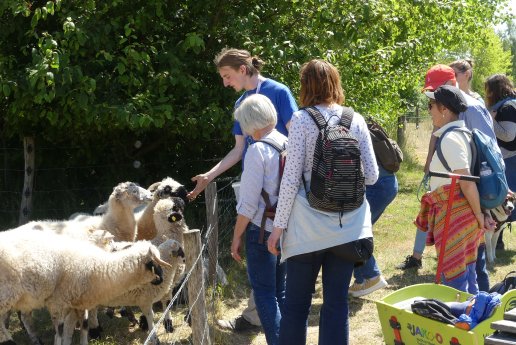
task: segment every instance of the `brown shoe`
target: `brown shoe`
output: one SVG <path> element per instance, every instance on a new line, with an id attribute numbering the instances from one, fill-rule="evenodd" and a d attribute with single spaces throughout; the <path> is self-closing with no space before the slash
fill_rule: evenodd
<path id="1" fill-rule="evenodd" d="M 258 331 L 262 328 L 260 327 L 252 324 L 248 321 L 241 315 L 236 318 L 232 320 L 217 320 L 217 324 L 223 329 L 228 330 L 235 332 L 256 331 Z"/>

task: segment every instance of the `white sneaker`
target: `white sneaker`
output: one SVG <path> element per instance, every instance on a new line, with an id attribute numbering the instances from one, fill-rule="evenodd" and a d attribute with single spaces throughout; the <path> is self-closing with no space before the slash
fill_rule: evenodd
<path id="1" fill-rule="evenodd" d="M 350 285 L 348 292 L 351 296 L 356 297 L 361 297 L 388 286 L 387 281 L 381 276 L 374 277 L 370 279 L 366 279 L 363 283 L 359 284 L 355 282 L 351 287 Z"/>

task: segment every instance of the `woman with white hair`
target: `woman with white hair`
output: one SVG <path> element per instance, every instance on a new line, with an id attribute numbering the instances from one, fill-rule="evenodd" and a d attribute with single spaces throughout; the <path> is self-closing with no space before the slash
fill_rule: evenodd
<path id="1" fill-rule="evenodd" d="M 287 138 L 276 129 L 277 117 L 276 110 L 268 97 L 258 94 L 247 97 L 235 111 L 235 118 L 240 124 L 243 131 L 255 141 L 247 150 L 240 186 L 240 198 L 237 205 L 237 216 L 231 248 L 231 255 L 236 261 L 241 262 L 240 250 L 242 246 L 242 236 L 246 232 L 246 252 L 248 277 L 253 290 L 257 311 L 265 333 L 266 339 L 269 345 L 278 343 L 280 318 L 285 292 L 285 264 L 280 263 L 280 258 L 270 253 L 267 247 L 267 242 L 273 226 L 273 220 L 264 215 L 266 209 L 277 202 L 280 182 L 280 152 L 275 148 L 286 149 Z"/>

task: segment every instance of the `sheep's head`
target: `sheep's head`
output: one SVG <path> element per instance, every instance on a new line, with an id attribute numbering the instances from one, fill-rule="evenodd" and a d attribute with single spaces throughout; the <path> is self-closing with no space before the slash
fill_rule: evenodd
<path id="1" fill-rule="evenodd" d="M 100 230 L 93 228 L 87 229 L 88 233 L 88 240 L 97 246 L 107 251 L 112 251 L 113 247 L 114 237 L 114 235 L 109 232 L 105 230 Z"/>
<path id="2" fill-rule="evenodd" d="M 148 202 L 152 200 L 152 193 L 145 189 L 141 187 L 137 184 L 132 182 L 123 182 L 116 186 L 113 191 L 112 195 L 116 200 L 121 202 L 133 208 Z"/>
<path id="3" fill-rule="evenodd" d="M 162 243 L 158 246 L 158 250 L 160 251 L 160 255 L 162 259 L 170 263 L 175 259 L 180 258 L 184 258 L 185 256 L 183 249 L 178 241 L 171 239 L 169 239 Z"/>
<path id="4" fill-rule="evenodd" d="M 160 253 L 155 246 L 151 245 L 149 248 L 149 253 L 151 260 L 146 263 L 145 265 L 148 270 L 152 272 L 155 276 L 154 280 L 151 281 L 151 284 L 156 285 L 160 285 L 163 281 L 163 271 L 161 267 L 162 266 L 170 268 L 174 267 L 172 265 L 164 261 L 160 257 Z"/>
<path id="5" fill-rule="evenodd" d="M 167 177 L 160 182 L 155 183 L 148 188 L 148 190 L 154 193 L 154 197 L 160 199 L 171 197 L 178 197 L 182 199 L 184 203 L 188 203 L 188 200 L 186 196 L 188 192 L 185 187 L 178 182 L 171 178 Z"/>
<path id="6" fill-rule="evenodd" d="M 154 209 L 154 220 L 156 224 L 161 224 L 165 221 L 169 223 L 175 223 L 183 220 L 184 216 L 184 209 L 185 205 L 183 199 L 176 197 L 159 200 Z"/>

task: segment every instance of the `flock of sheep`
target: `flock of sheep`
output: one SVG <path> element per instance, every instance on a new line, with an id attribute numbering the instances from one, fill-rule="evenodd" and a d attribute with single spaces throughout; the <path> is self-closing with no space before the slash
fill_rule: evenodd
<path id="1" fill-rule="evenodd" d="M 154 328 L 152 304 L 157 301 L 169 301 L 171 289 L 180 282 L 185 271 L 183 244 L 183 233 L 188 230 L 183 215 L 187 192 L 183 185 L 168 177 L 145 189 L 132 182 L 121 183 L 115 187 L 106 204 L 101 207 L 106 211 L 103 215 L 77 215 L 74 219 L 59 221 L 47 220 L 30 222 L 17 228 L 0 232 L 0 345 L 15 344 L 7 328 L 10 311 L 19 311 L 21 320 L 33 345 L 42 345 L 32 321 L 32 311 L 44 307 L 49 311 L 55 330 L 55 345 L 71 345 L 73 331 L 77 324 L 81 325 L 80 345 L 88 344 L 88 337 L 99 337 L 101 328 L 97 319 L 97 307 L 138 306 L 142 312 L 140 327 L 150 332 Z M 170 315 L 166 315 L 165 324 L 167 331 L 173 330 Z M 134 209 L 146 204 L 142 210 L 135 213 Z M 159 342 L 155 334 L 152 339 L 153 344 Z"/>

